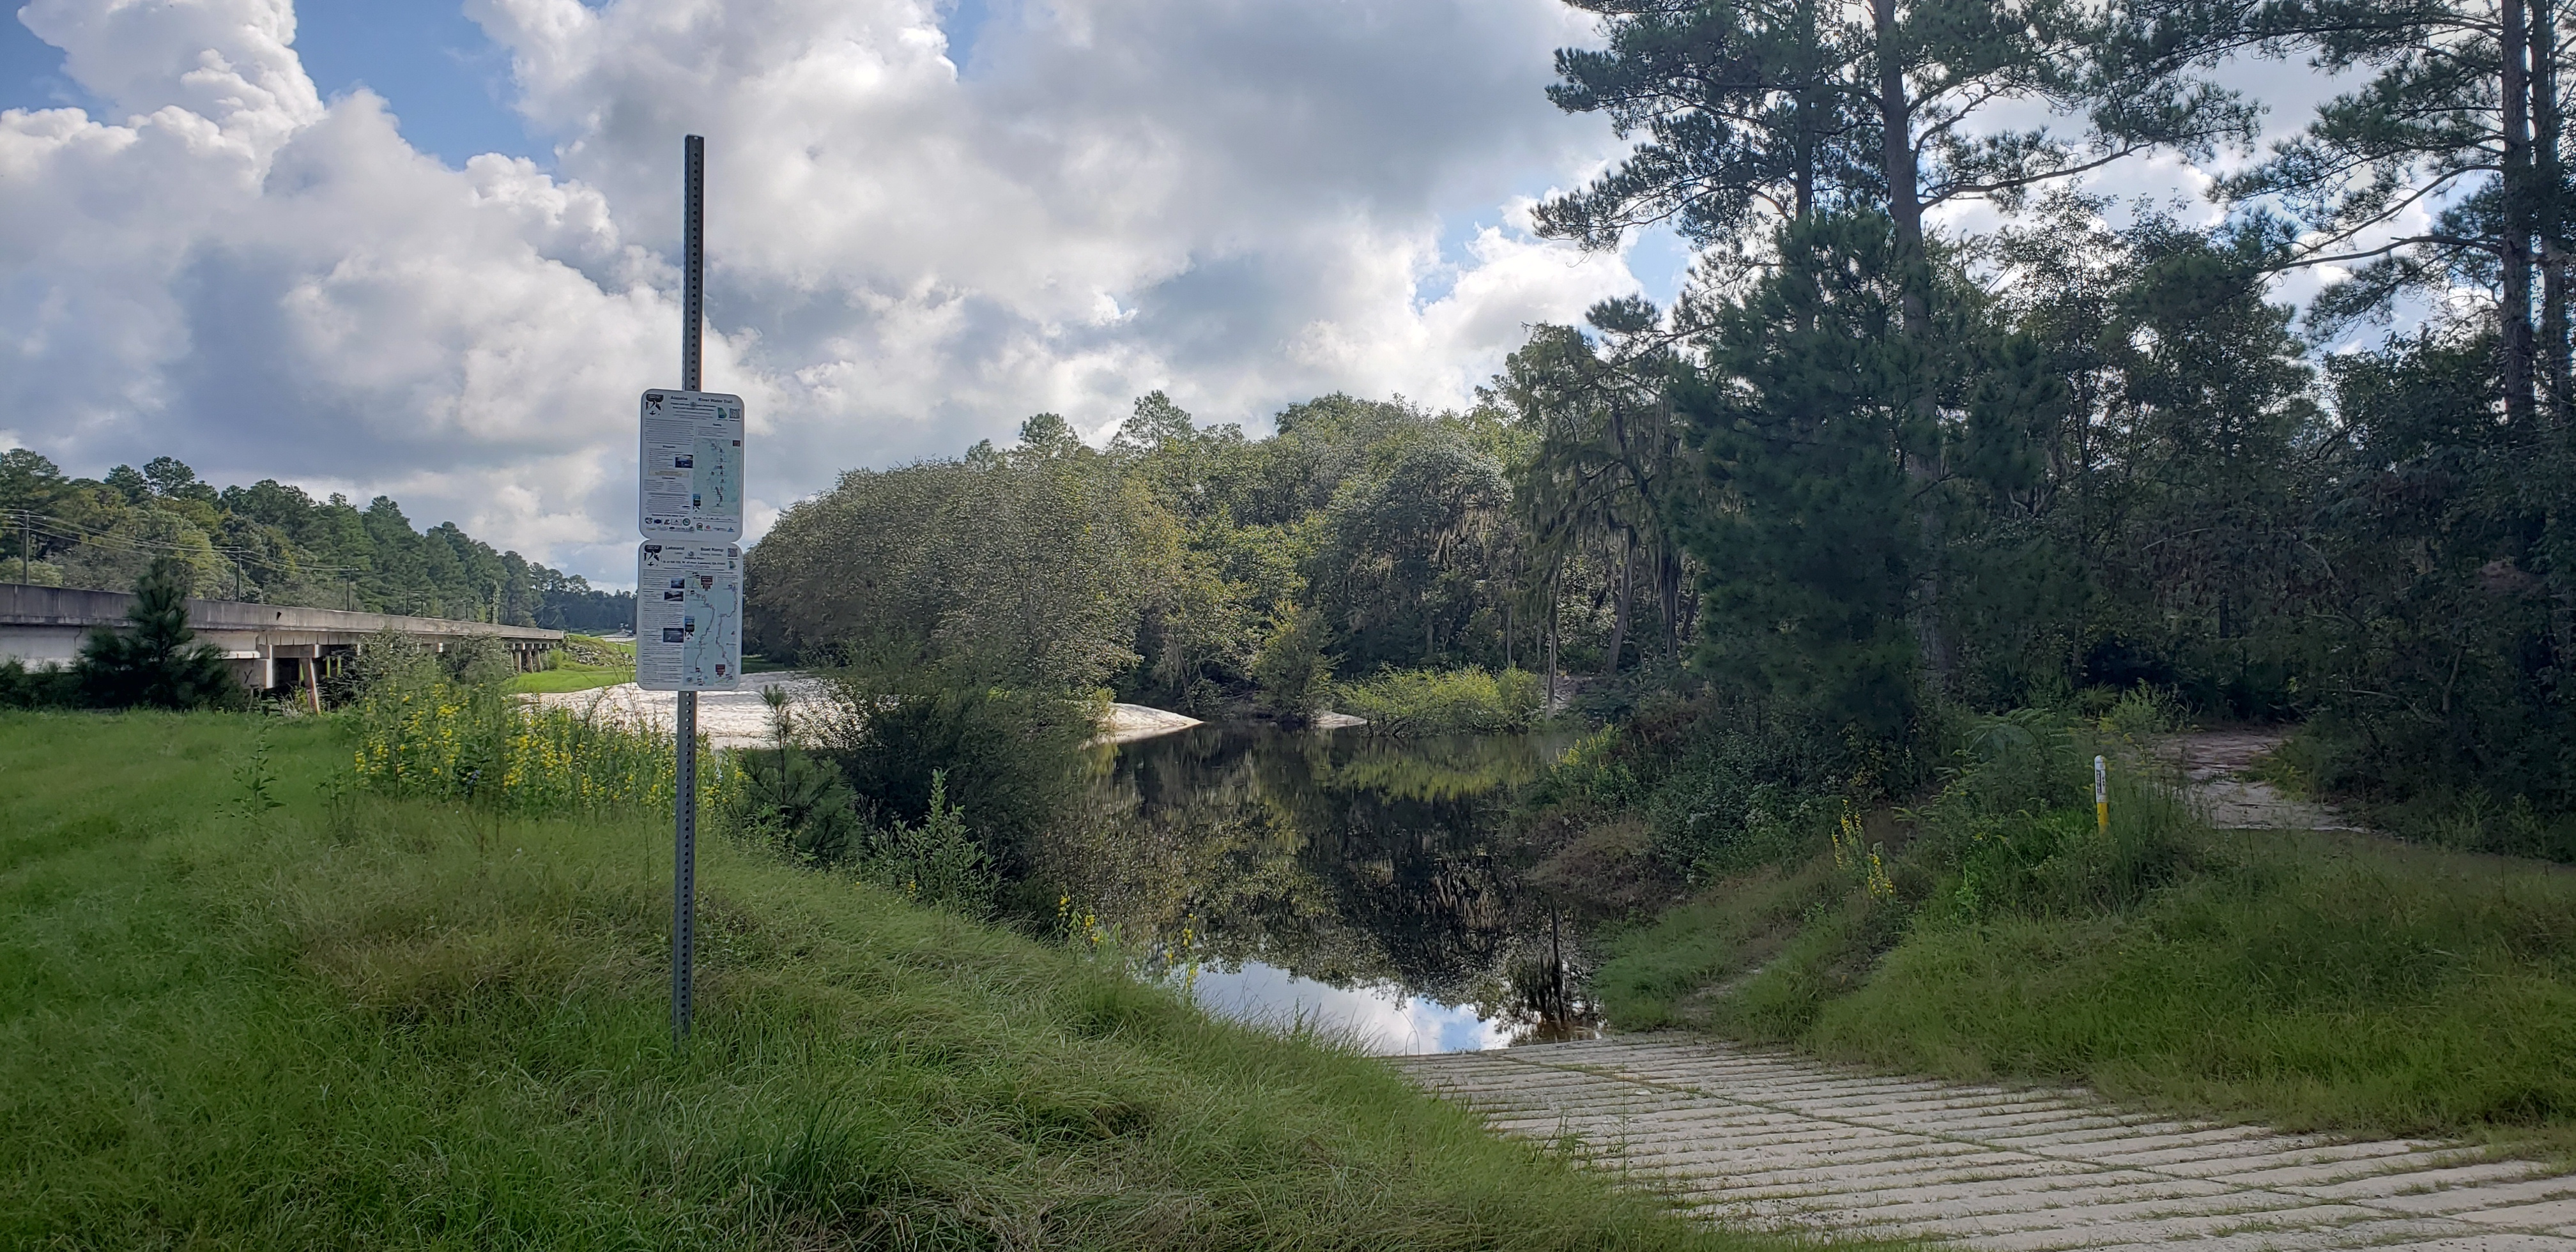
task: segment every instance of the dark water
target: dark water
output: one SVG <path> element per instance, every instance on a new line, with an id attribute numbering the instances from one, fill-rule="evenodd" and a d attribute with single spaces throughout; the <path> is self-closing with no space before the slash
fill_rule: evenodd
<path id="1" fill-rule="evenodd" d="M 1544 898 L 1527 888 L 1503 827 L 1509 800 L 1571 742 L 1564 736 L 1476 736 L 1404 742 L 1370 737 L 1363 731 L 1302 732 L 1255 725 L 1212 725 L 1102 751 L 1093 790 L 1091 832 L 1048 848 L 1049 877 L 1066 885 L 1071 929 L 1112 944 L 1181 982 L 1213 1009 L 1243 1018 L 1345 1032 L 1383 1053 L 1456 1050 L 1586 1032 L 1593 1024 L 1580 995 L 1581 947 Z"/>

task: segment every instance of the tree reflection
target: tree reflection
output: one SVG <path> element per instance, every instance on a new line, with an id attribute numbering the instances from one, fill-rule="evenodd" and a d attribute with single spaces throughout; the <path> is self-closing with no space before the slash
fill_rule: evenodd
<path id="1" fill-rule="evenodd" d="M 1513 789 L 1534 779 L 1569 740 L 1555 736 L 1472 736 L 1409 742 L 1258 727 L 1208 726 L 1103 752 L 1083 813 L 1042 845 L 1040 872 L 1142 949 L 1170 944 L 1186 927 L 1200 936 L 1198 956 L 1225 966 L 1252 959 L 1338 987 L 1393 985 L 1512 1024 L 1516 1035 L 1557 1038 L 1589 1027 L 1578 943 L 1523 877 L 1526 868 L 1503 834 Z"/>

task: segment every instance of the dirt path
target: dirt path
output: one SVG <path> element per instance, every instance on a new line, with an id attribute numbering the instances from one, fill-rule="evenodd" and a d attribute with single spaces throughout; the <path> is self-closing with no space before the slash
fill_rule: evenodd
<path id="1" fill-rule="evenodd" d="M 1595 1164 L 1678 1190 L 1696 1210 L 1731 1222 L 1785 1230 L 1940 1240 L 1998 1252 L 2177 1246 L 2199 1252 L 2372 1248 L 2451 1252 L 2576 1252 L 2576 1177 L 2551 1175 L 2527 1161 L 2482 1161 L 2461 1146 L 2419 1141 L 2345 1142 L 2250 1127 L 2178 1122 L 2117 1110 L 2087 1092 L 2065 1089 L 2019 1090 L 1867 1076 L 1792 1057 L 1680 1036 L 1647 1035 L 1410 1058 L 1392 1062 L 1429 1089 L 1468 1104 L 1504 1132 L 1563 1146 Z"/>
<path id="2" fill-rule="evenodd" d="M 2155 744 L 2154 752 L 2181 770 L 2186 787 L 2213 829 L 2325 830 L 2356 831 L 2362 828 L 2331 807 L 2286 796 L 2270 783 L 2244 776 L 2259 758 L 2279 747 L 2290 733 L 2285 729 L 2197 731 L 2171 737 Z"/>

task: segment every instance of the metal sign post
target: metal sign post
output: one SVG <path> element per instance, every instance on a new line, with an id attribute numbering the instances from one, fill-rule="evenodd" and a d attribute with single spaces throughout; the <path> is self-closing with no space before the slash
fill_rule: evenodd
<path id="1" fill-rule="evenodd" d="M 693 994 L 697 691 L 738 687 L 741 669 L 741 554 L 731 543 L 742 535 L 744 411 L 741 397 L 700 391 L 704 244 L 704 141 L 694 134 L 685 139 L 682 387 L 644 392 L 639 413 L 639 529 L 647 539 L 638 549 L 637 620 L 638 686 L 676 692 L 674 894 L 672 936 L 672 1027 L 675 1040 L 685 1041 L 690 1032 Z"/>

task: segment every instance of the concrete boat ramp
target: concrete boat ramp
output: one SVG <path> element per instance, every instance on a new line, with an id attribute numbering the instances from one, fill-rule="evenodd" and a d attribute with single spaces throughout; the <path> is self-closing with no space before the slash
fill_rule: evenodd
<path id="1" fill-rule="evenodd" d="M 2071 1089 L 2010 1089 L 1862 1075 L 1794 1057 L 1681 1035 L 1647 1034 L 1393 1060 L 1415 1082 L 1477 1110 L 1499 1131 L 1536 1140 L 1681 1196 L 1694 1210 L 1735 1225 L 1894 1239 L 1920 1239 L 2000 1252 L 2166 1247 L 2206 1252 L 2382 1248 L 2435 1252 L 2576 1252 L 2576 1180 L 2525 1161 L 2491 1160 L 2460 1145 L 2418 1141 L 2349 1141 L 2241 1126 L 2174 1121 L 2115 1108 L 2093 1094 Z"/>

